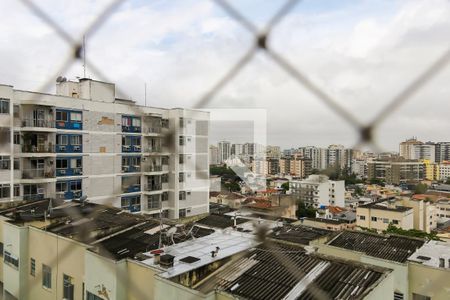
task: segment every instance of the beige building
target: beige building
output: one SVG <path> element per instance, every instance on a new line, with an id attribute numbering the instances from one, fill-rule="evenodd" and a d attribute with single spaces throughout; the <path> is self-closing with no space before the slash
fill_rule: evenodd
<path id="1" fill-rule="evenodd" d="M 317 244 L 318 252 L 324 254 L 386 268 L 392 270 L 394 285 L 393 293 L 384 299 L 402 299 L 406 300 L 427 299 L 445 300 L 450 298 L 450 271 L 445 262 L 444 267 L 437 267 L 439 263 L 448 258 L 449 248 L 447 244 L 443 244 L 438 247 L 431 242 L 425 245 L 423 240 L 392 235 L 388 236 L 379 235 L 365 232 L 355 232 L 345 231 L 326 244 Z"/>
<path id="2" fill-rule="evenodd" d="M 414 228 L 414 216 L 413 209 L 408 207 L 395 205 L 394 203 L 388 203 L 388 201 L 376 202 L 356 207 L 356 225 L 360 227 L 381 231 L 386 230 L 390 223 L 391 224 L 406 230 Z"/>
<path id="3" fill-rule="evenodd" d="M 411 208 L 413 209 L 413 229 L 424 231 L 429 233 L 436 228 L 437 224 L 437 212 L 436 205 L 430 201 L 414 198 L 404 197 L 400 197 L 396 202 L 398 205 Z"/>
<path id="4" fill-rule="evenodd" d="M 418 141 L 416 137 L 414 137 L 404 141 L 399 144 L 399 154 L 406 159 L 413 159 L 414 157 L 414 152 L 415 154 L 414 147 L 416 145 L 421 145 L 424 143 L 420 141 Z"/>

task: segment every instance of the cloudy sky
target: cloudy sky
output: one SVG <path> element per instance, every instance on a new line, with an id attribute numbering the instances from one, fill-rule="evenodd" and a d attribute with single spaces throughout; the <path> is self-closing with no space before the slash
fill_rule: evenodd
<path id="1" fill-rule="evenodd" d="M 356 1 L 340 0 L 306 0 L 299 3 L 274 30 L 269 40 L 270 46 L 305 74 L 319 87 L 363 122 L 369 122 L 395 96 L 450 47 L 450 2 L 446 0 L 401 1 L 391 0 Z M 135 0 L 124 2 L 96 32 L 87 38 L 87 57 L 127 96 L 144 105 L 144 84 L 147 83 L 147 104 L 152 106 L 175 107 L 192 107 L 204 94 L 253 44 L 252 36 L 211 1 L 180 0 L 152 1 Z M 358 139 L 355 129 L 292 78 L 261 51 L 208 105 L 209 108 L 261 108 L 267 110 L 267 142 L 288 148 L 303 145 L 326 145 L 337 142 L 351 147 Z M 1 0 L 0 11 L 5 12 L 0 23 L 0 82 L 13 85 L 19 89 L 35 90 L 55 74 L 66 57 L 69 47 L 52 29 L 31 13 L 29 9 L 18 0 Z M 450 67 L 447 67 L 406 103 L 388 117 L 376 132 L 378 144 L 386 150 L 397 150 L 399 141 L 411 136 L 418 136 L 421 140 L 450 141 Z M 71 35 L 78 38 L 110 0 L 33 0 Z M 261 29 L 284 1 L 265 1 L 235 0 L 230 2 Z M 218 130 L 213 128 L 212 142 L 222 138 L 243 142 L 242 138 L 248 130 L 218 122 Z M 82 64 L 78 62 L 62 74 L 70 79 L 83 75 Z M 87 76 L 102 80 L 88 65 Z"/>

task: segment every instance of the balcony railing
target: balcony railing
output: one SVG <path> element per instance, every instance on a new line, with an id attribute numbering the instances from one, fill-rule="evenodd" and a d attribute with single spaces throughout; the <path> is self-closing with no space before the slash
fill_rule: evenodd
<path id="1" fill-rule="evenodd" d="M 148 172 L 158 172 L 162 171 L 162 165 L 151 165 L 147 167 L 145 171 Z"/>
<path id="2" fill-rule="evenodd" d="M 73 176 L 82 175 L 83 173 L 82 168 L 61 168 L 56 170 L 56 176 Z"/>
<path id="3" fill-rule="evenodd" d="M 49 145 L 23 145 L 22 148 L 22 152 L 25 153 L 54 153 L 55 151 L 55 150 L 52 144 L 47 144 Z"/>
<path id="4" fill-rule="evenodd" d="M 156 183 L 154 184 L 150 184 L 148 185 L 146 190 L 149 191 L 155 191 L 162 190 L 162 184 L 160 183 Z"/>
<path id="5" fill-rule="evenodd" d="M 55 126 L 55 121 L 53 120 L 47 120 L 29 119 L 22 119 L 22 127 L 33 127 L 50 128 L 54 128 Z"/>
<path id="6" fill-rule="evenodd" d="M 146 151 L 145 152 L 153 153 L 157 153 L 161 152 L 161 147 L 159 146 L 153 146 L 155 147 L 150 147 L 146 148 Z"/>
<path id="7" fill-rule="evenodd" d="M 23 195 L 23 200 L 28 201 L 36 201 L 43 200 L 44 198 L 44 194 L 31 194 L 27 195 Z"/>
<path id="8" fill-rule="evenodd" d="M 51 178 L 55 177 L 55 175 L 54 170 L 36 169 L 25 169 L 23 170 L 22 179 L 32 179 L 47 178 Z"/>
<path id="9" fill-rule="evenodd" d="M 140 172 L 141 171 L 141 167 L 138 165 L 125 165 L 123 166 L 122 167 L 122 171 L 123 173 L 127 173 Z"/>
<path id="10" fill-rule="evenodd" d="M 146 132 L 146 133 L 153 134 L 157 134 L 161 133 L 161 127 L 151 127 L 147 129 Z"/>
<path id="11" fill-rule="evenodd" d="M 122 192 L 125 193 L 129 193 L 138 192 L 142 189 L 141 188 L 140 184 L 135 184 L 127 186 L 122 186 Z"/>

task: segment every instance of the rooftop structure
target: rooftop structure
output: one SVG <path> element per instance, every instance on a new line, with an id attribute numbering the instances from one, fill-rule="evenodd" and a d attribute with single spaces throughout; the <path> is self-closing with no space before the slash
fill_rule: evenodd
<path id="1" fill-rule="evenodd" d="M 413 261 L 424 265 L 433 267 L 437 268 L 441 268 L 450 269 L 450 246 L 448 243 L 436 241 L 430 241 L 426 243 L 408 258 L 409 261 Z"/>
<path id="2" fill-rule="evenodd" d="M 334 231 L 306 226 L 298 225 L 285 225 L 285 226 L 272 229 L 272 233 L 267 237 L 282 241 L 304 245 L 308 245 L 312 242 L 319 239 L 331 237 Z"/>
<path id="3" fill-rule="evenodd" d="M 327 245 L 364 253 L 367 255 L 387 260 L 405 263 L 410 256 L 419 248 L 424 244 L 423 240 L 398 236 L 386 236 L 363 232 L 348 231 L 344 231 L 331 241 Z"/>

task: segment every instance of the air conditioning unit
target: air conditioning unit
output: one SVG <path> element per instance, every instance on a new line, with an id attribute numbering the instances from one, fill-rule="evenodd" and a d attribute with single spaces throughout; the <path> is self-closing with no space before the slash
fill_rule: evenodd
<path id="1" fill-rule="evenodd" d="M 67 174 L 66 173 L 66 170 L 59 170 L 59 173 L 63 175 Z"/>
<path id="2" fill-rule="evenodd" d="M 79 151 L 81 149 L 80 146 L 76 146 L 72 147 L 75 148 L 73 149 Z"/>
<path id="3" fill-rule="evenodd" d="M 58 148 L 62 151 L 65 151 L 66 149 L 66 147 L 65 146 L 61 146 Z"/>
<path id="4" fill-rule="evenodd" d="M 45 193 L 45 189 L 43 188 L 37 188 L 37 194 L 44 194 Z"/>
<path id="5" fill-rule="evenodd" d="M 127 145 L 124 145 L 123 148 L 126 149 L 130 149 L 131 146 Z"/>
<path id="6" fill-rule="evenodd" d="M 122 171 L 124 172 L 128 172 L 130 170 L 130 166 L 122 166 Z"/>

